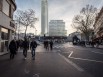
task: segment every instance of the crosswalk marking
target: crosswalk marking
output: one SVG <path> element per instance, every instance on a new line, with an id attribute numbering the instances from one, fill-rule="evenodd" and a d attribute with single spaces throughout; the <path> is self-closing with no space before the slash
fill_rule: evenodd
<path id="1" fill-rule="evenodd" d="M 66 62 L 70 64 L 79 71 L 83 72 L 84 70 L 80 67 L 68 59 L 64 57 L 64 56 L 59 53 L 59 54 Z"/>
<path id="2" fill-rule="evenodd" d="M 103 53 L 95 51 L 91 51 L 91 52 L 99 54 L 103 54 Z"/>

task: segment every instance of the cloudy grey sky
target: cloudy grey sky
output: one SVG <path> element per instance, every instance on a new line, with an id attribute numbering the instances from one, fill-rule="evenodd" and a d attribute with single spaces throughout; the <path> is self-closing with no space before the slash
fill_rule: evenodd
<path id="1" fill-rule="evenodd" d="M 62 20 L 60 19 L 64 20 L 64 21 L 66 24 L 66 29 L 68 33 L 69 34 L 75 31 L 76 30 L 71 27 L 72 20 L 75 15 L 79 14 L 80 10 L 88 4 L 92 5 L 98 8 L 99 10 L 103 5 L 103 0 L 48 0 L 48 11 L 49 15 L 48 18 L 49 16 L 49 21 L 52 20 Z M 31 9 L 35 10 L 36 16 L 38 19 L 39 17 L 39 21 L 37 21 L 37 23 L 35 25 L 37 29 L 37 33 L 40 34 L 41 30 L 41 0 L 16 0 L 17 8 L 18 9 L 24 10 Z M 34 29 L 30 29 L 29 27 L 28 32 L 33 32 L 34 34 Z"/>

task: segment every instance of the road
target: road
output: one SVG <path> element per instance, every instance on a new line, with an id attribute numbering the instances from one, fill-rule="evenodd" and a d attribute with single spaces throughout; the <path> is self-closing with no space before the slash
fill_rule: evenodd
<path id="1" fill-rule="evenodd" d="M 68 59 L 69 60 L 74 63 L 79 67 L 80 67 L 84 70 L 90 74 L 95 77 L 103 77 L 103 49 L 91 48 L 87 47 L 89 48 L 85 47 L 77 46 L 70 45 L 68 42 L 67 44 L 55 46 L 55 49 L 59 51 L 61 55 Z"/>
<path id="2" fill-rule="evenodd" d="M 43 46 L 38 46 L 38 48 L 36 50 L 36 56 L 35 60 L 32 60 L 30 50 L 28 52 L 28 56 L 26 60 L 24 60 L 24 58 L 22 54 L 22 51 L 20 50 L 13 60 L 10 60 L 9 58 L 9 54 L 1 56 L 0 57 L 0 77 L 103 77 L 102 71 L 103 67 L 102 59 L 102 51 L 100 49 L 84 48 L 76 46 L 73 46 L 67 43 L 68 44 L 59 44 L 54 46 L 54 50 L 53 51 L 49 51 L 44 49 Z M 98 52 L 95 51 L 99 50 L 98 51 Z"/>

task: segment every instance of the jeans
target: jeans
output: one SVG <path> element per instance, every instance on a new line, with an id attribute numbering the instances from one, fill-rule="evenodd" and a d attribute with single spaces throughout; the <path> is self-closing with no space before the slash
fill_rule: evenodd
<path id="1" fill-rule="evenodd" d="M 12 53 L 10 53 L 10 59 L 14 59 L 14 54 Z"/>
<path id="2" fill-rule="evenodd" d="M 35 57 L 35 48 L 32 48 L 31 51 L 32 57 Z"/>

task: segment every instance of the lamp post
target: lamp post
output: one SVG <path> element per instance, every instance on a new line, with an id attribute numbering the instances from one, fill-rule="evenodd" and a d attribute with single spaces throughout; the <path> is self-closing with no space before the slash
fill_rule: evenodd
<path id="1" fill-rule="evenodd" d="M 37 30 L 35 28 L 35 39 L 37 35 Z"/>
<path id="2" fill-rule="evenodd" d="M 14 20 L 16 24 L 16 30 L 18 33 L 18 40 L 19 38 L 20 27 L 20 20 L 21 18 L 15 15 L 15 19 L 17 20 Z M 16 35 L 16 34 L 15 33 L 15 35 Z"/>
<path id="3" fill-rule="evenodd" d="M 35 37 L 37 34 L 37 30 L 35 26 L 34 25 L 35 31 Z"/>

